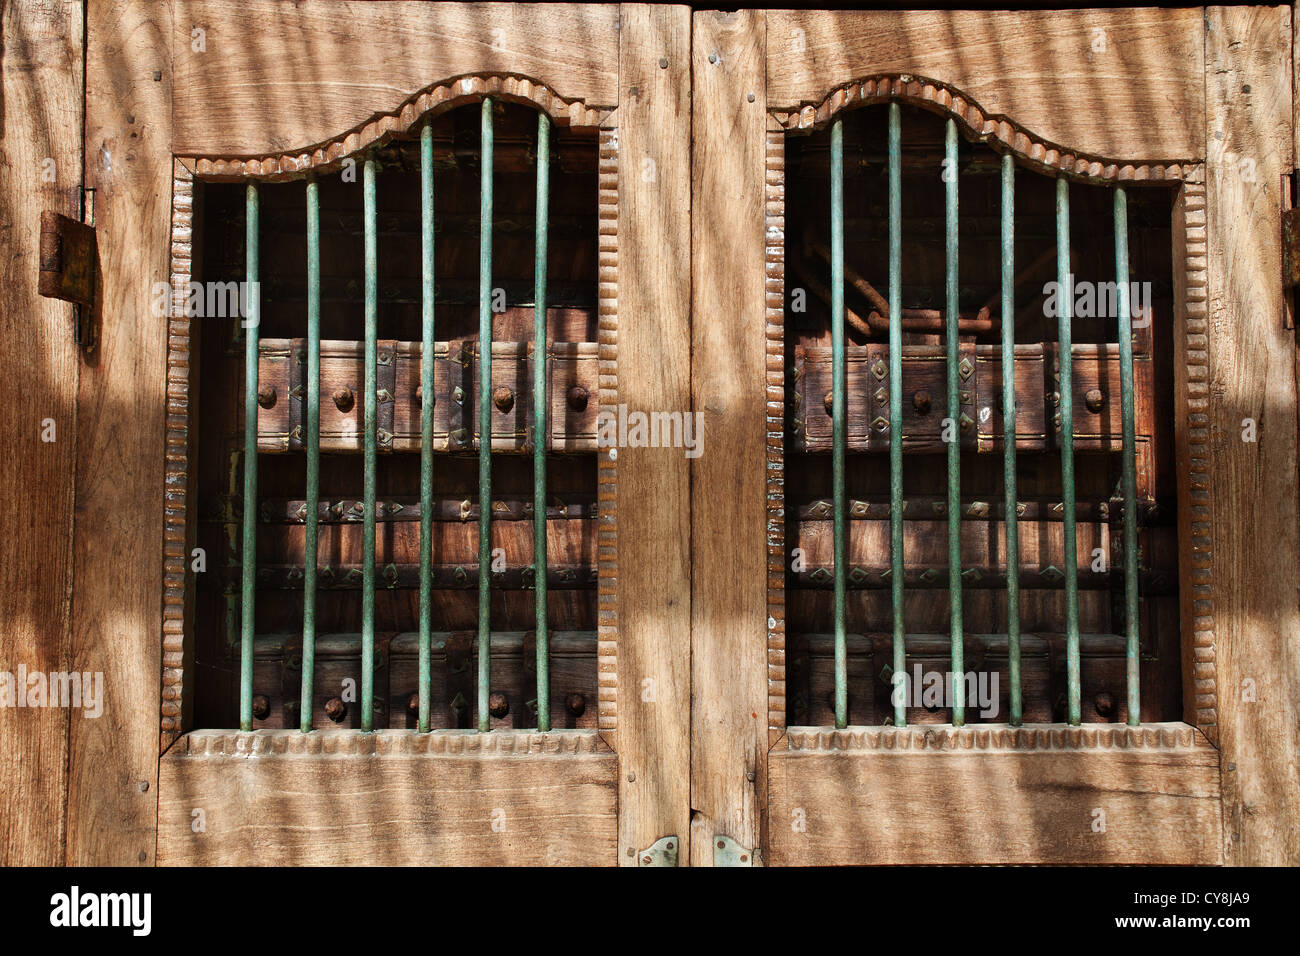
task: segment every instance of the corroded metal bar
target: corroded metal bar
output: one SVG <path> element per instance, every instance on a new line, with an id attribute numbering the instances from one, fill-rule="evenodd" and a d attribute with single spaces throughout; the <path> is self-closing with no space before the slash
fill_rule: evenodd
<path id="1" fill-rule="evenodd" d="M 260 313 L 259 272 L 259 188 L 257 183 L 249 183 L 246 188 L 246 256 L 247 312 L 244 320 L 245 342 L 245 361 L 244 507 L 241 555 L 241 651 L 239 717 L 241 730 L 253 730 L 252 696 L 253 670 L 253 644 L 255 623 L 257 491 L 258 475 L 257 442 L 258 392 L 258 352 Z"/>
<path id="2" fill-rule="evenodd" d="M 1114 207 L 1114 224 L 1123 442 L 1122 461 L 1122 480 L 1124 503 L 1123 525 L 1127 689 L 1128 707 L 1127 721 L 1130 726 L 1140 723 L 1140 697 L 1138 552 L 1135 415 L 1134 410 L 1134 382 L 1130 301 L 1127 201 L 1125 188 L 1120 186 L 1115 188 Z"/>
<path id="3" fill-rule="evenodd" d="M 950 118 L 946 123 L 944 168 L 945 200 L 946 364 L 948 432 L 947 441 L 948 530 L 951 653 L 951 668 L 953 679 L 952 723 L 961 727 L 965 720 L 964 650 L 962 610 L 960 483 L 960 410 L 958 333 L 958 201 L 957 134 L 955 121 Z"/>
<path id="4" fill-rule="evenodd" d="M 536 587 L 535 602 L 535 632 L 538 730 L 550 731 L 549 652 L 547 612 L 546 468 L 548 437 L 547 416 L 547 278 L 549 209 L 550 118 L 543 112 L 539 112 L 537 157 L 533 379 L 534 562 Z"/>
<path id="5" fill-rule="evenodd" d="M 847 592 L 847 538 L 845 464 L 847 404 L 845 358 L 843 163 L 843 120 L 836 119 L 831 130 L 830 161 L 832 336 L 833 367 L 832 378 L 833 407 L 832 412 L 833 447 L 832 451 L 834 582 L 834 707 L 836 728 L 847 727 L 847 649 L 845 624 Z"/>
<path id="6" fill-rule="evenodd" d="M 312 729 L 316 635 L 316 605 L 318 553 L 320 437 L 319 431 L 320 345 L 320 229 L 318 184 L 314 176 L 306 183 L 307 281 L 307 324 L 306 493 L 303 634 L 300 715 L 300 729 L 305 733 Z"/>
<path id="7" fill-rule="evenodd" d="M 489 731 L 491 554 L 490 537 L 491 493 L 491 387 L 493 187 L 493 100 L 489 97 L 483 100 L 481 109 L 480 178 L 479 342 L 479 387 L 478 391 L 479 437 L 478 459 L 480 512 L 478 530 L 479 596 L 477 634 L 477 729 L 481 732 Z"/>
<path id="8" fill-rule="evenodd" d="M 1073 292 L 1070 268 L 1069 183 L 1064 177 L 1058 177 L 1056 185 L 1057 247 L 1057 283 L 1059 378 L 1058 385 L 1061 443 L 1061 460 L 1064 531 L 1066 614 L 1067 719 L 1070 726 L 1081 723 L 1078 594 L 1076 548 L 1075 489 L 1073 440 L 1072 309 Z"/>
<path id="9" fill-rule="evenodd" d="M 894 675 L 906 673 L 906 660 L 904 602 L 904 578 L 902 372 L 902 346 L 901 235 L 902 227 L 901 194 L 901 106 L 896 102 L 890 102 L 888 117 L 889 260 L 889 331 L 890 457 L 890 579 L 893 633 L 892 662 Z M 906 701 L 899 695 L 894 705 L 894 724 L 901 727 L 906 723 Z"/>
<path id="10" fill-rule="evenodd" d="M 418 731 L 430 731 L 431 713 L 430 692 L 432 676 L 431 667 L 432 593 L 431 585 L 433 512 L 434 374 L 435 330 L 434 245 L 433 138 L 431 126 L 426 125 L 421 132 L 421 256 L 422 267 L 421 433 L 420 496 L 420 599 L 418 633 Z"/>
<path id="11" fill-rule="evenodd" d="M 377 161 L 367 158 L 363 165 L 365 363 L 364 368 L 363 561 L 361 694 L 361 730 L 373 731 L 374 703 L 375 520 L 377 433 L 377 314 L 378 292 L 376 182 Z"/>
<path id="12" fill-rule="evenodd" d="M 1001 225 L 1001 253 L 1002 409 L 1003 413 L 1005 522 L 1007 582 L 1009 723 L 1018 727 L 1022 721 L 1021 651 L 1020 637 L 1018 508 L 1017 502 L 1015 376 L 1009 372 L 1014 369 L 1014 331 L 1015 285 L 1014 252 L 1014 189 L 1015 167 L 1013 156 L 1007 152 L 1002 158 Z"/>

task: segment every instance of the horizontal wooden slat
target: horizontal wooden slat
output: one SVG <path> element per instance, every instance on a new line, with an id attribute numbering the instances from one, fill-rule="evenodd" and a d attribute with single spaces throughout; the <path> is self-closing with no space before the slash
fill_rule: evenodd
<path id="1" fill-rule="evenodd" d="M 1121 450 L 1118 345 L 1079 344 L 1071 348 L 1076 450 Z M 903 358 L 903 439 L 905 452 L 945 450 L 941 436 L 947 405 L 943 346 L 906 346 Z M 871 345 L 846 347 L 847 406 L 847 441 L 849 450 L 887 449 L 889 442 L 888 347 Z M 962 444 L 985 452 L 1000 451 L 1003 443 L 1000 398 L 1002 385 L 1000 348 L 994 345 L 962 346 L 959 373 Z M 1024 450 L 1044 450 L 1057 447 L 1056 344 L 1018 345 L 1016 362 L 1017 448 Z M 831 349 L 819 347 L 797 347 L 787 398 L 795 403 L 792 443 L 797 450 L 826 451 L 830 448 L 831 417 L 825 401 L 831 386 Z M 1140 444 L 1152 440 L 1152 362 L 1135 360 L 1137 434 Z"/>
<path id="2" fill-rule="evenodd" d="M 1197 731 L 1180 723 L 1130 728 L 1113 725 L 1075 729 L 1059 727 L 891 728 L 838 731 L 793 728 L 770 755 L 770 865 L 924 864 L 1220 864 L 1222 856 L 1218 754 Z"/>
<path id="3" fill-rule="evenodd" d="M 547 734 L 383 731 L 371 734 L 343 731 L 194 732 L 181 739 L 160 761 L 158 862 L 167 865 L 613 865 L 616 851 L 617 759 L 591 730 Z"/>
<path id="4" fill-rule="evenodd" d="M 551 450 L 558 452 L 594 452 L 597 446 L 598 376 L 597 343 L 555 343 L 547 350 Z M 265 393 L 267 403 L 258 405 L 258 446 L 261 453 L 298 451 L 304 447 L 306 345 L 303 339 L 263 339 L 259 348 L 259 394 Z M 330 340 L 321 342 L 320 445 L 322 453 L 361 452 L 363 443 L 361 424 L 364 372 L 364 344 L 358 341 Z M 435 343 L 434 425 L 435 451 L 468 452 L 477 449 L 478 356 L 476 343 Z M 420 451 L 421 377 L 421 347 L 419 342 L 381 341 L 378 348 L 378 422 L 380 451 L 411 452 Z M 494 392 L 506 389 L 509 401 L 492 409 L 492 445 L 494 451 L 529 452 L 532 438 L 531 344 L 495 341 L 492 347 L 492 380 Z M 582 390 L 580 399 L 569 395 L 574 388 Z"/>

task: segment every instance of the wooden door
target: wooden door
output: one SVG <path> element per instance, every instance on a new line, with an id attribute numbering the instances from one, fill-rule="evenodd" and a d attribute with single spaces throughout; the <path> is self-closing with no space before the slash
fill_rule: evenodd
<path id="1" fill-rule="evenodd" d="M 2 784 L 20 796 L 2 851 L 6 863 L 576 863 L 626 866 L 964 862 L 1295 863 L 1298 729 L 1293 569 L 1297 564 L 1295 335 L 1278 281 L 1282 182 L 1295 160 L 1289 9 L 1260 7 L 1018 12 L 695 11 L 675 5 L 92 0 L 5 6 L 3 194 L 15 212 L 5 318 L 31 313 L 33 249 L 18 246 L 47 208 L 95 224 L 100 255 L 93 352 L 72 344 L 72 306 L 45 300 L 7 359 L 11 378 L 38 382 L 60 439 L 4 463 L 20 495 L 9 540 L 38 529 L 54 545 L 4 565 L 13 620 L 0 649 L 30 670 L 79 669 L 106 675 L 105 716 L 0 721 Z M 878 368 L 889 368 L 861 282 L 852 281 L 848 371 L 850 599 L 846 613 L 847 727 L 835 728 L 828 403 L 827 144 L 837 121 L 845 134 L 848 267 L 881 292 L 883 111 L 903 110 L 905 276 L 943 264 L 935 227 L 946 123 L 956 124 L 964 251 L 986 245 L 998 227 L 991 173 L 1011 155 L 1024 207 L 1021 237 L 1051 250 L 1049 188 L 1065 175 L 1079 225 L 1103 223 L 1116 183 L 1129 187 L 1137 262 L 1159 291 L 1138 369 L 1149 368 L 1145 514 L 1140 722 L 1127 726 L 1124 662 L 1113 641 L 1081 642 L 1085 716 L 1076 728 L 1063 717 L 1060 644 L 1049 624 L 1024 622 L 1024 726 L 994 714 L 955 728 L 945 707 L 910 707 L 907 726 L 889 725 L 888 442 L 882 440 Z M 582 209 L 559 206 L 559 227 L 591 234 L 554 258 L 589 297 L 553 319 L 566 373 L 560 441 L 574 440 L 571 478 L 553 539 L 576 583 L 554 610 L 553 731 L 536 731 L 528 603 L 527 442 L 520 434 L 529 332 L 526 305 L 501 318 L 517 387 L 500 402 L 503 586 L 492 672 L 508 679 L 487 734 L 461 728 L 474 700 L 471 603 L 445 606 L 437 730 L 412 731 L 411 539 L 412 346 L 419 295 L 417 196 L 390 187 L 419 178 L 419 131 L 433 120 L 438 168 L 473 170 L 474 112 L 486 97 L 501 104 L 502 157 L 524 176 L 536 160 L 525 120 L 550 117 L 558 163 L 575 162 Z M 407 608 L 378 629 L 384 721 L 366 734 L 326 695 L 312 702 L 311 733 L 295 730 L 295 615 L 266 622 L 254 732 L 237 732 L 236 658 L 217 654 L 232 609 L 228 558 L 239 522 L 240 343 L 183 311 L 155 312 L 158 284 L 176 293 L 240 267 L 245 186 L 262 189 L 267 267 L 284 267 L 267 331 L 266 457 L 294 461 L 300 331 L 275 302 L 301 303 L 303 182 L 315 175 L 339 234 L 362 232 L 341 172 L 380 154 L 380 262 L 396 262 L 378 297 L 402 313 L 382 339 L 405 387 L 404 478 L 384 490 L 382 602 Z M 996 362 L 977 307 L 961 352 L 973 375 L 960 526 L 969 583 L 967 664 L 1007 683 L 998 436 L 980 414 Z M 932 513 L 906 528 L 908 665 L 949 666 L 942 473 L 929 423 L 942 393 L 932 384 L 910 387 L 904 493 Z M 1093 334 L 1090 381 L 1074 402 L 1106 425 L 1079 436 L 1106 465 L 1080 470 L 1079 573 L 1086 621 L 1112 638 L 1123 584 L 1090 564 L 1115 539 L 1112 337 Z M 1053 337 L 1040 329 L 1019 340 L 1039 421 L 1024 522 L 1046 526 L 1031 572 L 1053 587 L 1062 569 L 1054 524 Z M 297 470 L 268 463 L 266 588 L 293 594 L 302 544 Z M 334 256 L 336 303 L 333 367 L 358 368 L 362 247 Z M 473 460 L 447 466 L 440 528 L 460 567 L 474 563 Z M 473 290 L 476 184 L 448 198 L 439 249 L 471 244 L 438 267 Z M 942 382 L 932 281 L 903 282 L 919 375 Z M 592 444 L 573 384 L 595 410 L 669 423 L 668 440 Z M 344 587 L 331 643 L 317 648 L 330 680 L 351 679 L 358 664 Z M 323 509 L 343 548 L 358 490 L 349 463 Z M 1073 233 L 1083 263 L 1104 259 L 1110 234 L 1103 225 Z M 525 216 L 509 214 L 504 262 L 530 256 Z M 961 310 L 980 305 L 997 277 L 962 275 Z M 702 424 L 690 448 L 671 441 L 673 417 Z"/>
<path id="2" fill-rule="evenodd" d="M 1236 440 L 1237 405 L 1215 386 L 1254 328 L 1226 291 L 1252 279 L 1219 271 L 1244 237 L 1226 226 L 1245 193 L 1266 206 L 1291 152 L 1286 65 L 1276 58 L 1238 63 L 1236 37 L 1284 34 L 1285 10 L 1198 11 L 858 12 L 699 11 L 693 15 L 692 401 L 704 414 L 704 455 L 692 463 L 692 864 L 1207 862 L 1285 857 L 1241 812 L 1241 793 L 1281 792 L 1249 741 L 1278 717 L 1241 704 L 1239 663 L 1276 647 L 1272 630 L 1243 623 L 1241 596 L 1223 591 L 1224 549 L 1251 548 L 1223 511 L 1238 470 L 1264 448 Z M 892 102 L 901 114 L 903 369 L 904 620 L 907 676 L 951 669 L 948 527 L 940 437 L 943 379 L 945 127 L 953 126 L 960 214 L 960 550 L 966 671 L 1002 680 L 986 711 L 954 727 L 951 701 L 904 698 L 906 726 L 893 723 L 888 346 L 880 319 L 887 287 L 887 124 Z M 1113 270 L 1111 204 L 1118 185 L 1129 195 L 1133 274 L 1155 289 L 1151 328 L 1135 330 L 1140 562 L 1140 712 L 1128 723 L 1121 613 L 1107 593 L 1120 594 L 1117 451 L 1115 329 L 1073 320 L 1077 551 L 1067 559 L 1062 534 L 1057 326 L 1040 326 L 1057 221 L 1052 195 L 1060 179 L 1074 211 L 1069 269 L 1082 275 Z M 1017 265 L 1034 284 L 1015 298 L 1023 719 L 1012 727 L 1007 715 L 1008 637 L 1000 407 L 991 384 L 998 328 L 979 327 L 998 306 L 999 172 L 1006 156 L 1014 167 Z M 831 437 L 831 127 L 843 142 L 847 360 L 847 726 L 835 727 Z M 1077 560 L 1082 715 L 1073 727 L 1067 711 L 1068 630 L 1061 577 Z M 1206 100 L 1204 77 L 1230 63 L 1255 94 Z M 1282 351 L 1283 299 L 1270 272 L 1260 312 Z M 1294 495 L 1276 496 L 1283 548 L 1295 550 Z M 1222 173 L 1245 154 L 1269 167 L 1259 179 Z M 1273 453 L 1286 454 L 1295 437 L 1284 429 L 1271 435 Z M 1276 220 L 1268 213 L 1256 238 L 1269 246 Z M 1293 620 L 1294 601 L 1275 594 L 1277 612 Z M 1230 160 L 1213 151 L 1231 135 Z"/>
<path id="3" fill-rule="evenodd" d="M 599 409 L 687 409 L 689 380 L 689 14 L 683 9 L 637 5 L 260 3 L 88 4 L 86 148 L 101 271 L 98 343 L 79 385 L 80 453 L 72 656 L 109 676 L 111 721 L 74 721 L 67 742 L 69 832 L 59 844 L 70 863 L 671 864 L 689 827 L 688 459 L 640 447 L 597 449 L 594 423 Z M 493 378 L 512 394 L 492 403 L 492 540 L 507 566 L 492 582 L 490 729 L 477 734 L 473 592 L 457 588 L 475 572 L 474 425 L 439 419 L 436 471 L 436 573 L 433 732 L 416 730 L 418 664 L 410 639 L 418 618 L 409 509 L 418 501 L 418 376 L 421 128 L 433 123 L 439 333 L 434 388 L 453 416 L 478 361 L 470 335 L 476 256 L 480 105 L 490 98 L 496 123 L 497 262 L 505 309 L 494 316 Z M 532 265 L 531 189 L 539 114 L 552 129 L 551 350 L 548 550 L 552 550 L 551 731 L 538 732 L 530 574 L 528 427 Z M 373 215 L 358 189 L 378 193 L 380 365 L 393 369 L 379 483 L 373 734 L 338 687 L 363 682 L 355 533 L 362 441 L 347 415 L 360 409 L 362 223 Z M 251 732 L 234 730 L 247 717 L 239 667 L 238 576 L 244 333 L 180 307 L 192 285 L 244 279 L 252 192 L 258 197 L 262 295 L 256 436 L 259 477 Z M 317 183 L 321 213 L 322 452 L 338 459 L 322 465 L 318 590 L 315 693 L 294 704 L 303 657 L 301 603 L 302 390 L 305 182 Z M 142 525 L 107 520 L 124 499 L 161 504 Z"/>

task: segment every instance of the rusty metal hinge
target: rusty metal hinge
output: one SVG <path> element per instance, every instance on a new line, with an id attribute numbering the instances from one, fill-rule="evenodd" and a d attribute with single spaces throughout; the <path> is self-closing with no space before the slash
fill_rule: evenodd
<path id="1" fill-rule="evenodd" d="M 637 857 L 637 867 L 677 867 L 679 841 L 675 835 L 669 835 L 659 839 L 647 849 L 640 852 Z"/>
<path id="2" fill-rule="evenodd" d="M 72 302 L 76 307 L 76 341 L 86 353 L 94 349 L 93 310 L 98 261 L 95 228 L 53 211 L 42 211 L 39 247 L 38 293 L 42 296 Z"/>

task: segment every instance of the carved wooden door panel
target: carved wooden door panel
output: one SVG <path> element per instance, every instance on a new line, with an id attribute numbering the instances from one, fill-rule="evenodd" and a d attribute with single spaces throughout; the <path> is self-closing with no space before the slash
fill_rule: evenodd
<path id="1" fill-rule="evenodd" d="M 1206 59 L 1230 56 L 1223 43 L 1259 28 L 1249 17 L 1221 16 L 1207 34 L 1201 11 L 701 13 L 694 14 L 692 400 L 704 414 L 704 454 L 692 464 L 692 863 L 1221 862 L 1244 837 L 1224 798 L 1240 763 L 1222 763 L 1220 749 L 1250 719 L 1220 681 L 1215 629 L 1223 625 L 1212 551 L 1234 535 L 1206 475 L 1253 450 L 1211 438 L 1206 419 L 1227 421 L 1207 393 L 1207 206 L 1228 209 L 1243 186 L 1206 165 L 1206 138 L 1229 114 L 1203 100 Z M 1270 93 L 1265 107 L 1232 101 L 1233 123 L 1251 109 L 1286 116 Z M 1289 125 L 1270 129 L 1269 149 L 1289 149 Z M 1258 634 L 1233 646 L 1248 658 L 1271 640 Z M 1263 764 L 1252 770 L 1257 796 L 1269 788 Z"/>
<path id="2" fill-rule="evenodd" d="M 168 327 L 167 492 L 159 845 L 161 862 L 670 864 L 686 826 L 688 659 L 673 648 L 686 641 L 686 464 L 601 439 L 602 419 L 624 407 L 658 409 L 687 381 L 686 295 L 670 283 L 687 270 L 688 19 L 682 10 L 615 6 L 250 4 L 209 0 L 175 5 L 170 280 L 160 295 Z M 659 270 L 644 267 L 647 251 L 669 250 Z"/>

